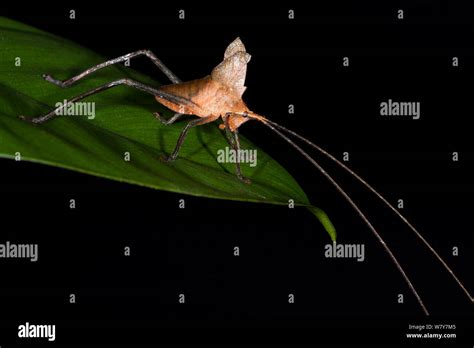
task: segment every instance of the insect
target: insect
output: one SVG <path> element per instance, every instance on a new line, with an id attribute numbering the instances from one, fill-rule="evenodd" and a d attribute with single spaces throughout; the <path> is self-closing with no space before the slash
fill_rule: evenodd
<path id="1" fill-rule="evenodd" d="M 373 193 L 408 226 L 451 275 L 473 304 L 474 300 L 470 293 L 448 265 L 411 223 L 384 197 L 362 178 L 334 156 L 304 137 L 250 110 L 241 98 L 246 89 L 245 82 L 247 65 L 251 57 L 238 37 L 225 50 L 223 61 L 213 69 L 210 75 L 200 79 L 183 82 L 174 74 L 149 50 L 142 50 L 130 53 L 94 66 L 65 81 L 55 79 L 49 75 L 43 75 L 45 80 L 63 88 L 68 87 L 100 69 L 140 56 L 147 56 L 173 83 L 155 88 L 130 79 L 118 79 L 72 98 L 67 103 L 73 103 L 92 95 L 120 85 L 125 85 L 150 94 L 160 103 L 176 113 L 169 119 L 165 119 L 158 113 L 154 113 L 155 117 L 165 125 L 173 124 L 184 115 L 194 115 L 199 117 L 188 122 L 183 129 L 177 141 L 174 151 L 168 157 L 162 157 L 166 161 L 172 161 L 176 159 L 188 132 L 193 127 L 203 125 L 221 119 L 220 129 L 224 130 L 228 142 L 235 151 L 240 151 L 238 131 L 240 126 L 250 120 L 255 120 L 269 128 L 301 154 L 329 181 L 357 213 L 381 244 L 401 274 L 425 314 L 430 315 L 417 291 L 394 254 L 360 208 L 337 182 L 325 171 L 321 165 L 297 144 L 291 137 L 295 138 L 310 146 L 334 162 Z M 34 118 L 20 117 L 26 121 L 39 124 L 51 119 L 68 104 L 64 104 L 43 115 Z M 236 161 L 236 176 L 246 184 L 251 184 L 250 180 L 242 175 L 239 161 Z"/>

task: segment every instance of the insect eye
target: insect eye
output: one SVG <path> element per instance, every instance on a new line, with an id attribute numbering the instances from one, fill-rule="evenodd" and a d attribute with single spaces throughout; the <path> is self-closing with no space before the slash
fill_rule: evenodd
<path id="1" fill-rule="evenodd" d="M 248 112 L 244 111 L 246 112 L 243 112 L 242 116 L 245 118 L 249 117 L 248 116 Z"/>

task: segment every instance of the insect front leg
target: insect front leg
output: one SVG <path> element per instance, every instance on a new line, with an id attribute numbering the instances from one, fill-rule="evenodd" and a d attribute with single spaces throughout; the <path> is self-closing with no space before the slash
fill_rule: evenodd
<path id="1" fill-rule="evenodd" d="M 60 87 L 65 88 L 70 86 L 76 82 L 93 73 L 98 70 L 118 63 L 126 61 L 137 56 L 144 55 L 150 59 L 174 84 L 182 82 L 173 72 L 172 72 L 158 59 L 154 53 L 148 50 L 138 50 L 140 51 L 133 52 L 105 62 L 92 67 L 73 77 L 64 81 L 53 78 L 50 74 L 44 74 L 43 77 L 46 81 L 50 82 Z"/>
<path id="2" fill-rule="evenodd" d="M 239 160 L 240 156 L 239 157 L 240 149 L 240 143 L 237 128 L 234 132 L 230 131 L 229 123 L 228 120 L 228 116 L 226 116 L 224 121 L 225 125 L 225 132 L 226 138 L 230 145 L 234 150 L 236 153 L 236 174 L 239 179 L 243 182 L 247 184 L 251 184 L 251 180 L 243 175 L 241 172 L 241 168 Z"/>
<path id="3" fill-rule="evenodd" d="M 185 114 L 180 113 L 176 113 L 169 119 L 168 120 L 164 118 L 163 117 L 159 112 L 154 112 L 153 114 L 161 123 L 165 125 L 169 125 L 175 122 Z"/>

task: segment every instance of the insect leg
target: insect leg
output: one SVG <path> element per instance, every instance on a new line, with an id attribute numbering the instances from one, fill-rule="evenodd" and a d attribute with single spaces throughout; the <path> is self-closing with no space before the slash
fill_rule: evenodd
<path id="1" fill-rule="evenodd" d="M 234 134 L 234 140 L 235 148 L 234 148 L 237 154 L 236 169 L 236 173 L 238 178 L 243 182 L 250 185 L 251 181 L 249 178 L 243 176 L 241 172 L 240 164 L 238 158 L 239 158 L 240 148 L 240 143 L 237 129 L 233 134 Z"/>
<path id="2" fill-rule="evenodd" d="M 226 127 L 225 129 L 225 133 L 226 139 L 231 147 L 235 150 L 235 140 L 231 132 Z"/>
<path id="3" fill-rule="evenodd" d="M 169 119 L 168 120 L 164 118 L 163 117 L 159 112 L 154 112 L 153 114 L 161 123 L 165 125 L 169 125 L 175 122 L 185 114 L 180 113 L 176 113 Z"/>
<path id="4" fill-rule="evenodd" d="M 225 132 L 226 138 L 229 143 L 236 153 L 236 174 L 239 179 L 243 182 L 247 184 L 248 184 L 252 183 L 250 179 L 243 176 L 241 172 L 241 168 L 239 160 L 240 147 L 240 143 L 238 135 L 238 129 L 231 133 L 228 122 L 228 117 L 225 117 L 224 122 L 226 127 L 225 128 Z"/>
<path id="5" fill-rule="evenodd" d="M 58 107 L 43 115 L 34 118 L 30 118 L 23 116 L 18 116 L 22 119 L 34 123 L 42 123 L 58 115 L 61 110 L 71 103 L 81 100 L 89 96 L 103 91 L 113 87 L 121 85 L 125 85 L 136 88 L 147 93 L 151 94 L 155 96 L 163 96 L 163 97 L 171 100 L 179 98 L 168 94 L 157 89 L 153 87 L 148 86 L 139 82 L 129 79 L 120 79 L 101 86 L 79 95 L 70 99 L 65 103 Z M 179 102 L 183 102 L 181 99 Z"/>
<path id="6" fill-rule="evenodd" d="M 173 152 L 170 156 L 162 158 L 166 161 L 174 161 L 177 157 L 180 149 L 185 139 L 190 128 L 212 122 L 217 119 L 219 115 L 216 116 L 213 115 L 209 116 L 193 120 L 187 123 L 186 125 L 183 129 L 178 139 L 177 143 Z"/>
<path id="7" fill-rule="evenodd" d="M 48 74 L 44 74 L 43 77 L 46 81 L 50 82 L 60 87 L 64 88 L 68 87 L 78 81 L 92 73 L 96 71 L 111 65 L 122 62 L 141 55 L 144 55 L 150 59 L 173 83 L 179 83 L 182 81 L 173 73 L 158 59 L 154 53 L 148 50 L 138 50 L 140 51 L 133 52 L 105 62 L 92 67 L 73 77 L 69 79 L 62 81 L 54 78 Z"/>

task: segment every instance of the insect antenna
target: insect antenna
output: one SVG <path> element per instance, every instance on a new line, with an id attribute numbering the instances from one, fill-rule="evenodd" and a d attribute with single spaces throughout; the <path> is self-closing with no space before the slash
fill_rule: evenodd
<path id="1" fill-rule="evenodd" d="M 392 204 L 375 189 L 361 177 L 339 160 L 319 146 L 293 131 L 265 118 L 266 119 L 259 119 L 263 122 L 267 122 L 279 129 L 299 139 L 309 145 L 334 162 L 355 178 L 374 194 L 388 207 L 408 226 L 423 243 L 438 260 L 453 278 L 464 292 L 472 303 L 474 303 L 474 298 L 449 266 L 439 254 L 435 250 L 431 245 L 411 223 L 406 219 L 404 215 L 397 210 Z"/>
<path id="2" fill-rule="evenodd" d="M 407 275 L 399 262 L 391 250 L 371 223 L 355 202 L 350 197 L 345 191 L 333 178 L 333 177 L 324 170 L 319 163 L 289 138 L 278 130 L 276 124 L 267 120 L 262 117 L 259 120 L 291 145 L 296 150 L 301 154 L 327 178 L 352 207 L 362 219 L 372 232 L 376 238 L 381 244 L 403 277 L 411 291 L 416 298 L 424 313 L 428 316 L 429 313 L 423 302 L 411 281 Z"/>

